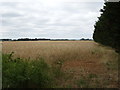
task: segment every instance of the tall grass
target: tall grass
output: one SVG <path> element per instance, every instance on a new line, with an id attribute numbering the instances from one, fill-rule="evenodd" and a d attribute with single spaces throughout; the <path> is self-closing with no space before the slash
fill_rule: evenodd
<path id="1" fill-rule="evenodd" d="M 92 41 L 42 41 L 38 41 L 30 42 L 32 41 L 26 42 L 4 42 L 3 45 L 3 54 L 4 52 L 3 59 L 3 70 L 4 68 L 3 74 L 4 86 L 7 87 L 11 87 L 15 86 L 16 87 L 22 84 L 15 85 L 17 84 L 14 82 L 22 83 L 26 82 L 28 83 L 23 85 L 26 85 L 21 87 L 39 87 L 39 85 L 42 87 L 48 86 L 49 87 L 68 87 L 66 88 L 72 87 L 76 88 L 81 87 L 90 87 L 88 88 L 95 87 L 101 87 L 105 88 L 106 87 L 113 88 L 118 87 L 118 55 L 112 48 L 103 46 L 96 43 Z M 9 53 L 13 51 L 14 53 L 15 51 L 14 55 L 5 55 L 5 53 Z M 12 82 L 12 85 L 8 84 Z M 13 80 L 10 79 L 12 78 Z"/>
<path id="2" fill-rule="evenodd" d="M 96 43 L 87 41 L 86 42 L 78 41 L 60 41 L 62 42 L 56 41 L 32 41 L 30 42 L 3 42 L 3 53 L 9 53 L 13 51 L 15 52 L 15 57 L 27 58 L 31 57 L 29 58 L 34 59 L 41 57 L 44 57 L 47 62 L 51 63 L 51 61 L 54 62 L 54 60 L 62 59 L 65 60 L 84 60 L 90 58 L 92 58 L 91 54 L 89 53 L 94 47 L 95 45 L 96 47 Z"/>

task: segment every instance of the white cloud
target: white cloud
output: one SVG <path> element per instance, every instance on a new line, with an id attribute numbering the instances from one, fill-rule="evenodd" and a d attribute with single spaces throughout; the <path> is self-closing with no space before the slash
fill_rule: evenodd
<path id="1" fill-rule="evenodd" d="M 38 1 L 44 3 L 50 3 L 51 4 L 56 3 L 59 2 L 57 3 L 62 2 L 102 2 L 106 0 L 83 0 L 85 1 L 81 0 L 35 0 L 34 1 L 36 1 Z M 33 1 L 33 0 L 13 0 L 9 0 L 9 2 L 29 2 L 27 1 L 32 2 L 33 2 Z M 8 0 L 1 0 L 0 2 L 8 2 Z"/>
<path id="2" fill-rule="evenodd" d="M 30 2 L 1 2 L 0 9 L 1 7 L 0 14 L 1 16 L 2 14 L 2 27 L 0 31 L 1 32 L 3 33 L 2 37 L 0 37 L 1 38 L 10 38 L 29 37 L 37 37 L 42 38 L 40 37 L 53 38 L 79 38 L 83 37 L 88 38 L 92 38 L 93 28 L 95 22 L 100 14 L 99 11 L 101 7 L 102 9 L 103 3 L 104 2 L 65 2 L 62 0 L 58 2 L 57 2 L 54 0 L 34 0 L 30 0 Z"/>

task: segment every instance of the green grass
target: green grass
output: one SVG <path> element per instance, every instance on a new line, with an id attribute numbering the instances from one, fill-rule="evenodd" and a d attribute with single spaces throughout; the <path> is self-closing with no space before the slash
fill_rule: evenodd
<path id="1" fill-rule="evenodd" d="M 81 88 L 96 88 L 98 86 L 99 82 L 97 80 L 98 76 L 95 74 L 89 73 L 91 74 L 85 75 L 87 76 L 82 77 L 78 80 L 77 81 L 77 86 Z"/>
<path id="2" fill-rule="evenodd" d="M 19 58 L 13 59 L 12 56 L 13 53 L 9 54 L 3 54 L 2 61 L 3 59 L 3 68 L 2 69 L 3 73 L 2 71 L 3 77 L 2 76 L 3 81 L 2 79 L 3 83 L 2 81 L 3 88 L 25 88 L 23 87 L 28 88 L 40 88 L 53 87 L 53 78 L 54 80 L 53 76 L 54 76 L 50 67 L 44 60 L 45 59 L 41 58 L 37 60 L 32 60 L 30 61 Z"/>
<path id="3" fill-rule="evenodd" d="M 87 86 L 88 83 L 84 80 L 86 79 L 81 78 L 80 81 L 79 79 L 77 83 L 78 87 L 83 88 L 87 87 L 88 85 Z"/>

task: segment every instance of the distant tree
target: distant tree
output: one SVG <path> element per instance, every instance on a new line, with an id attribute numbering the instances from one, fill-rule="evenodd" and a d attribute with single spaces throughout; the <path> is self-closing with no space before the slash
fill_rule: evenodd
<path id="1" fill-rule="evenodd" d="M 104 45 L 110 46 L 116 49 L 116 51 L 120 53 L 120 2 L 105 2 L 104 4 L 106 5 L 103 7 L 104 8 L 100 10 L 102 13 L 100 17 L 97 19 L 99 19 L 94 26 L 95 28 L 93 36 L 94 41 L 98 42 Z"/>
<path id="2" fill-rule="evenodd" d="M 12 39 L 0 39 L 0 41 L 12 41 Z"/>
<path id="3" fill-rule="evenodd" d="M 81 38 L 81 40 L 86 40 L 83 38 Z"/>

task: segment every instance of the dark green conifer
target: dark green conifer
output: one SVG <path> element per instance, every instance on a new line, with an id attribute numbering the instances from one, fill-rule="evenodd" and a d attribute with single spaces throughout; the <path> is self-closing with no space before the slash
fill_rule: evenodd
<path id="1" fill-rule="evenodd" d="M 100 17 L 97 18 L 99 19 L 94 26 L 95 28 L 93 36 L 94 41 L 95 41 L 104 45 L 110 46 L 114 48 L 116 48 L 114 49 L 118 52 L 120 52 L 120 2 L 105 2 L 104 4 L 106 5 L 102 7 L 104 8 L 100 10 L 102 13 Z"/>

